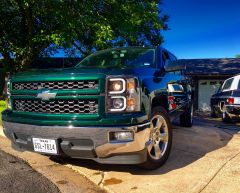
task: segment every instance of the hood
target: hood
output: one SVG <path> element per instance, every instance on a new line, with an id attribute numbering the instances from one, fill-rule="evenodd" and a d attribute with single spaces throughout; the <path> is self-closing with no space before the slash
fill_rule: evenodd
<path id="1" fill-rule="evenodd" d="M 70 79 L 74 79 L 74 77 L 90 77 L 88 76 L 94 77 L 103 78 L 108 75 L 133 75 L 137 76 L 146 74 L 149 71 L 145 69 L 147 68 L 126 69 L 109 69 L 93 68 L 95 69 L 88 68 L 90 69 L 84 68 L 86 69 L 80 68 L 67 68 L 63 69 L 53 69 L 37 70 L 39 69 L 23 72 L 17 73 L 15 74 L 11 77 L 12 81 L 29 81 L 34 79 L 39 80 L 49 80 L 49 77 L 51 80 L 58 79 L 63 79 L 61 78 L 72 80 Z"/>

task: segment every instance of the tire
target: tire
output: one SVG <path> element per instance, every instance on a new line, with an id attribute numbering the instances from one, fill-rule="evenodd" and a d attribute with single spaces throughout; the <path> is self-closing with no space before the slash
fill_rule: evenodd
<path id="1" fill-rule="evenodd" d="M 231 123 L 232 121 L 232 120 L 229 115 L 225 112 L 223 112 L 222 117 L 222 121 L 226 123 Z"/>
<path id="2" fill-rule="evenodd" d="M 191 104 L 190 107 L 188 107 L 186 111 L 181 115 L 180 116 L 180 126 L 185 127 L 192 127 L 193 123 L 193 104 Z"/>
<path id="3" fill-rule="evenodd" d="M 222 108 L 223 113 L 222 114 L 222 121 L 226 123 L 231 123 L 232 121 L 231 117 L 230 117 L 226 111 L 226 107 L 225 104 Z"/>
<path id="4" fill-rule="evenodd" d="M 211 107 L 211 114 L 210 114 L 212 118 L 217 118 L 218 116 L 215 109 L 213 108 L 215 107 Z"/>
<path id="5" fill-rule="evenodd" d="M 150 170 L 156 169 L 163 165 L 165 163 L 169 156 L 172 144 L 172 129 L 170 121 L 167 113 L 165 109 L 159 106 L 153 108 L 151 118 L 151 131 L 148 143 L 147 144 L 147 161 L 139 165 L 142 168 Z"/>

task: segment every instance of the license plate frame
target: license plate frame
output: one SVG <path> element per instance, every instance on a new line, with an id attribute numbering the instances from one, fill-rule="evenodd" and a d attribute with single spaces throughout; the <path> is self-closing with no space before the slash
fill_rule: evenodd
<path id="1" fill-rule="evenodd" d="M 38 137 L 32 137 L 32 141 L 33 147 L 34 152 L 36 152 L 44 154 L 58 155 L 59 154 L 58 147 L 57 139 L 42 138 Z"/>

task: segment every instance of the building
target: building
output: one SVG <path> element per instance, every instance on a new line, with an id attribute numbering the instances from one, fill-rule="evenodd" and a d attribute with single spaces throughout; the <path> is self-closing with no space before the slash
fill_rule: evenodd
<path id="1" fill-rule="evenodd" d="M 216 93 L 220 86 L 223 82 L 226 79 L 237 74 L 240 74 L 240 58 L 234 58 L 230 59 L 192 59 L 180 60 L 186 64 L 186 70 L 185 74 L 192 77 L 193 81 L 194 91 L 194 104 L 195 108 L 201 111 L 210 111 L 210 99 L 212 95 Z"/>

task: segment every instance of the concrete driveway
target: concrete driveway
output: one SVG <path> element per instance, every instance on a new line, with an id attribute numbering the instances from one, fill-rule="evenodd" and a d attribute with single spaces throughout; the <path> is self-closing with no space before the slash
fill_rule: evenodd
<path id="1" fill-rule="evenodd" d="M 193 193 L 206 192 L 231 193 L 233 192 L 240 193 L 240 135 L 238 132 L 240 127 L 236 125 L 227 126 L 217 121 L 209 121 L 205 119 L 196 118 L 194 127 L 190 128 L 182 128 L 178 126 L 174 126 L 174 137 L 172 151 L 170 157 L 164 166 L 154 171 L 148 171 L 140 169 L 138 167 L 129 165 L 125 166 L 113 165 L 102 165 L 88 160 L 62 159 L 50 158 L 54 161 L 76 171 L 85 176 L 96 184 L 104 188 L 110 192 L 124 193 L 129 192 L 162 192 L 166 193 L 175 192 Z"/>

